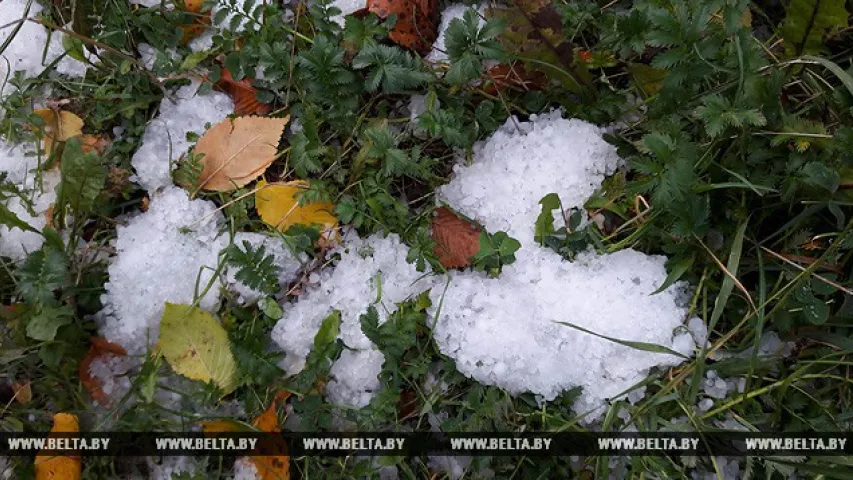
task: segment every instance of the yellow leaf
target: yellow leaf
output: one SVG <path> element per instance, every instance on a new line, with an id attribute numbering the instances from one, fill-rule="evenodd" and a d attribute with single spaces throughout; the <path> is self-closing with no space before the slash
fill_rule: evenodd
<path id="1" fill-rule="evenodd" d="M 81 118 L 71 112 L 58 110 L 46 109 L 38 109 L 33 112 L 45 121 L 43 144 L 43 149 L 48 156 L 53 152 L 54 148 L 58 142 L 64 142 L 71 138 L 81 135 L 84 122 Z"/>
<path id="2" fill-rule="evenodd" d="M 237 388 L 236 363 L 230 348 L 230 344 L 227 333 L 218 321 L 209 313 L 199 308 L 194 308 L 188 305 L 167 303 L 160 323 L 159 342 L 160 350 L 174 371 L 191 379 L 203 381 L 213 381 L 226 395 Z"/>
<path id="3" fill-rule="evenodd" d="M 299 194 L 308 189 L 310 185 L 308 181 L 300 180 L 284 183 L 275 183 L 269 184 L 262 180 L 257 183 L 258 190 L 255 195 L 255 205 L 260 218 L 266 223 L 281 231 L 285 231 L 294 224 L 310 225 L 321 225 L 321 233 L 333 230 L 337 225 L 337 218 L 332 214 L 334 207 L 332 203 L 321 202 L 299 205 Z"/>
<path id="4" fill-rule="evenodd" d="M 229 191 L 243 186 L 259 177 L 276 158 L 279 142 L 285 126 L 289 120 L 289 116 L 282 118 L 250 117 L 240 117 L 233 119 L 226 119 L 210 128 L 199 140 L 194 150 L 195 154 L 204 154 L 200 161 L 204 165 L 200 178 L 200 188 L 206 190 Z"/>
<path id="5" fill-rule="evenodd" d="M 14 399 L 19 403 L 23 405 L 28 404 L 32 399 L 31 382 L 14 382 L 12 385 L 14 395 Z"/>
<path id="6" fill-rule="evenodd" d="M 81 478 L 82 465 L 79 457 L 60 456 L 50 455 L 39 453 L 35 459 L 35 480 L 77 480 Z M 51 433 L 74 433 L 79 432 L 78 420 L 76 415 L 65 413 L 58 413 L 54 415 L 54 423 Z"/>

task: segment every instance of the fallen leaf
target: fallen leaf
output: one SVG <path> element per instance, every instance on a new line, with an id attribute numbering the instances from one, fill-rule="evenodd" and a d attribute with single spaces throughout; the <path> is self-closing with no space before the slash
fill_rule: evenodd
<path id="1" fill-rule="evenodd" d="M 257 191 L 255 195 L 255 205 L 260 218 L 269 225 L 281 231 L 285 231 L 293 225 L 300 224 L 309 226 L 314 225 L 321 225 L 321 233 L 327 233 L 333 231 L 337 225 L 337 219 L 333 214 L 334 205 L 330 203 L 320 202 L 302 205 L 298 203 L 300 193 L 309 188 L 310 184 L 307 180 L 298 180 L 285 183 L 270 183 L 262 180 L 257 183 Z"/>
<path id="2" fill-rule="evenodd" d="M 471 265 L 470 258 L 476 255 L 480 248 L 480 228 L 459 217 L 447 207 L 441 207 L 435 210 L 432 226 L 432 236 L 436 243 L 434 250 L 441 265 L 447 268 L 461 268 Z"/>
<path id="3" fill-rule="evenodd" d="M 437 37 L 440 18 L 439 0 L 368 0 L 366 9 L 364 11 L 373 13 L 381 19 L 385 19 L 393 14 L 397 16 L 396 23 L 389 33 L 389 39 L 401 46 L 413 50 L 423 56 L 429 53 Z"/>
<path id="4" fill-rule="evenodd" d="M 183 5 L 183 10 L 192 15 L 193 19 L 191 23 L 179 26 L 183 32 L 182 37 L 180 41 L 181 45 L 187 45 L 189 42 L 205 32 L 211 22 L 210 12 L 200 12 L 205 0 L 184 0 Z"/>
<path id="5" fill-rule="evenodd" d="M 76 456 L 58 456 L 51 454 L 43 454 L 40 452 L 35 458 L 35 480 L 76 480 L 81 478 L 82 467 L 80 457 Z M 65 413 L 58 413 L 54 415 L 54 423 L 51 433 L 74 433 L 79 432 L 78 420 L 76 415 Z"/>
<path id="6" fill-rule="evenodd" d="M 108 407 L 111 403 L 109 397 L 103 390 L 103 386 L 100 379 L 91 375 L 89 371 L 92 363 L 97 359 L 109 356 L 126 356 L 126 351 L 122 346 L 112 343 L 101 337 L 94 337 L 90 339 L 90 348 L 86 355 L 81 361 L 78 368 L 78 375 L 84 387 L 89 393 L 92 399 L 104 407 Z"/>
<path id="7" fill-rule="evenodd" d="M 203 168 L 200 178 L 200 188 L 205 190 L 230 191 L 243 186 L 259 177 L 276 158 L 279 142 L 285 126 L 289 120 L 289 116 L 282 118 L 244 117 L 223 120 L 205 132 L 198 141 L 193 152 L 205 155 L 201 160 Z"/>
<path id="8" fill-rule="evenodd" d="M 547 77 L 541 72 L 535 71 L 529 72 L 521 62 L 515 62 L 511 64 L 501 64 L 493 66 L 487 70 L 487 75 L 491 79 L 491 83 L 487 85 L 484 91 L 491 95 L 496 95 L 498 91 L 503 91 L 508 88 L 524 91 L 533 91 L 543 89 L 547 84 Z"/>
<path id="9" fill-rule="evenodd" d="M 32 399 L 32 395 L 31 382 L 12 382 L 12 389 L 14 393 L 14 399 L 19 403 L 23 405 L 27 405 Z"/>
<path id="10" fill-rule="evenodd" d="M 290 457 L 286 455 L 267 455 L 263 456 L 256 456 L 250 457 L 257 468 L 258 473 L 261 480 L 286 480 L 290 478 L 289 467 L 290 461 Z M 261 415 L 257 417 L 253 423 L 256 428 L 263 432 L 280 432 L 281 430 L 278 422 L 277 405 L 279 402 L 283 402 L 290 396 L 290 392 L 280 390 L 276 395 L 270 405 Z M 277 437 L 278 444 L 276 449 L 286 451 L 286 444 L 282 437 Z"/>
<path id="11" fill-rule="evenodd" d="M 540 71 L 550 78 L 558 79 L 564 87 L 577 93 L 583 90 L 594 90 L 595 87 L 591 76 L 584 66 L 575 64 L 575 52 L 574 45 L 563 30 L 562 18 L 556 6 L 550 2 L 542 0 L 518 0 L 503 6 L 497 6 L 486 8 L 486 18 L 503 18 L 506 28 L 499 38 L 506 51 L 516 57 L 534 60 L 525 62 L 528 72 Z"/>
<path id="12" fill-rule="evenodd" d="M 188 378 L 205 382 L 212 381 L 227 395 L 237 387 L 236 364 L 230 345 L 227 333 L 218 321 L 209 313 L 199 308 L 194 308 L 189 305 L 175 304 L 166 302 L 160 325 L 159 344 L 161 353 L 169 363 L 174 371 Z"/>
<path id="13" fill-rule="evenodd" d="M 99 156 L 104 154 L 104 153 L 111 144 L 111 140 L 106 136 L 90 134 L 84 134 L 79 139 L 83 153 L 96 152 Z"/>
<path id="14" fill-rule="evenodd" d="M 235 80 L 230 72 L 224 67 L 221 73 L 220 79 L 215 85 L 221 89 L 231 97 L 235 106 L 234 113 L 238 115 L 264 115 L 268 113 L 272 110 L 272 105 L 261 103 L 257 98 L 258 89 L 252 86 L 252 79 L 247 77 L 239 81 Z"/>
<path id="15" fill-rule="evenodd" d="M 80 117 L 70 112 L 62 110 L 43 109 L 39 109 L 32 112 L 42 118 L 45 123 L 44 130 L 44 136 L 42 139 L 43 149 L 48 157 L 53 152 L 58 143 L 67 141 L 71 138 L 81 135 L 84 122 Z"/>

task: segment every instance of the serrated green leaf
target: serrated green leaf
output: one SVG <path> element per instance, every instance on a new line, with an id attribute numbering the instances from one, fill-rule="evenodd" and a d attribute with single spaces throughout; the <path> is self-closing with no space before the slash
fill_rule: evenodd
<path id="1" fill-rule="evenodd" d="M 5 225 L 11 230 L 12 229 L 17 228 L 23 231 L 38 233 L 38 231 L 27 223 L 20 219 L 14 212 L 10 211 L 6 205 L 2 202 L 0 202 L 0 224 Z"/>

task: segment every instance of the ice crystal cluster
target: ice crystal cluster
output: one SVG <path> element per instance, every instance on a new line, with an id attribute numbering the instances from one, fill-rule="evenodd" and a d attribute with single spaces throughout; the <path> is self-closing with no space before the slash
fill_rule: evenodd
<path id="1" fill-rule="evenodd" d="M 331 254 L 341 256 L 334 267 L 321 272 L 319 282 L 304 293 L 292 304 L 284 306 L 284 315 L 274 328 L 271 338 L 287 353 L 283 365 L 288 374 L 298 373 L 304 366 L 305 360 L 312 347 L 314 338 L 325 318 L 336 310 L 341 313 L 340 338 L 348 348 L 331 368 L 331 380 L 326 389 L 328 397 L 335 403 L 357 406 L 366 406 L 379 386 L 377 378 L 385 359 L 361 330 L 360 318 L 371 305 L 375 307 L 382 325 L 397 308 L 397 304 L 429 288 L 428 278 L 406 261 L 407 248 L 396 235 L 383 236 L 376 234 L 363 239 L 353 235 Z"/>
<path id="2" fill-rule="evenodd" d="M 565 208 L 580 207 L 600 186 L 606 175 L 612 174 L 621 162 L 613 146 L 605 142 L 598 127 L 576 119 L 569 120 L 561 118 L 560 112 L 555 112 L 535 117 L 529 122 L 521 122 L 511 119 L 486 141 L 475 145 L 472 165 L 468 166 L 461 164 L 454 169 L 454 178 L 438 190 L 440 198 L 459 212 L 479 222 L 490 232 L 504 231 L 524 245 L 533 244 L 535 222 L 540 212 L 539 201 L 550 192 L 558 194 Z M 562 226 L 561 215 L 556 215 L 555 225 Z"/>

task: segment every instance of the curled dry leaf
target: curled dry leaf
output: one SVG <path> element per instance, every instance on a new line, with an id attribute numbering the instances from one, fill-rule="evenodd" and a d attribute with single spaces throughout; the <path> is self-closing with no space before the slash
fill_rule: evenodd
<path id="1" fill-rule="evenodd" d="M 35 480 L 80 480 L 82 469 L 81 461 L 79 456 L 59 456 L 52 454 L 44 454 L 40 452 L 35 458 Z M 58 413 L 54 415 L 54 424 L 51 430 L 51 434 L 62 433 L 75 433 L 79 432 L 78 420 L 76 415 L 65 413 Z"/>
<path id="2" fill-rule="evenodd" d="M 90 374 L 90 368 L 93 362 L 97 359 L 104 358 L 110 356 L 126 356 L 126 351 L 122 346 L 112 343 L 101 337 L 94 337 L 90 339 L 90 348 L 87 354 L 80 363 L 78 369 L 78 374 L 83 385 L 89 393 L 93 400 L 105 407 L 110 406 L 110 400 L 107 394 L 103 390 L 103 386 L 101 380 L 95 377 Z"/>
<path id="3" fill-rule="evenodd" d="M 44 130 L 44 136 L 42 140 L 43 149 L 48 156 L 53 152 L 58 143 L 67 141 L 71 138 L 81 135 L 84 122 L 80 117 L 70 112 L 62 110 L 44 109 L 39 109 L 32 112 L 42 118 L 45 123 Z"/>
<path id="4" fill-rule="evenodd" d="M 377 15 L 380 19 L 385 19 L 395 13 L 397 17 L 395 25 L 389 33 L 389 38 L 400 46 L 413 50 L 423 56 L 429 53 L 438 34 L 438 27 L 440 19 L 439 0 L 368 0 L 366 10 Z"/>
<path id="5" fill-rule="evenodd" d="M 448 208 L 441 207 L 435 210 L 432 225 L 432 236 L 436 243 L 434 251 L 441 265 L 447 268 L 461 268 L 471 265 L 470 258 L 476 255 L 480 248 L 479 238 L 481 230 L 476 226 L 461 218 Z"/>
<path id="6" fill-rule="evenodd" d="M 289 120 L 289 116 L 282 118 L 244 117 L 223 120 L 208 130 L 199 140 L 194 150 L 196 154 L 205 154 L 201 161 L 203 168 L 200 178 L 200 188 L 205 190 L 230 191 L 243 186 L 259 177 L 276 158 L 279 142 L 285 126 Z"/>
<path id="7" fill-rule="evenodd" d="M 220 79 L 216 85 L 231 97 L 235 106 L 234 113 L 241 116 L 246 115 L 264 115 L 268 113 L 272 110 L 272 105 L 261 103 L 257 98 L 258 89 L 252 86 L 252 78 L 245 78 L 239 81 L 235 80 L 232 75 L 227 69 L 223 68 L 221 74 Z"/>
<path id="8" fill-rule="evenodd" d="M 263 180 L 258 182 L 255 197 L 255 205 L 260 218 L 269 225 L 281 231 L 285 231 L 296 223 L 309 226 L 320 225 L 321 234 L 333 231 L 337 225 L 337 219 L 333 214 L 334 204 L 321 202 L 299 205 L 299 194 L 308 189 L 311 184 L 305 180 L 298 180 L 285 183 L 276 183 L 268 184 Z"/>

